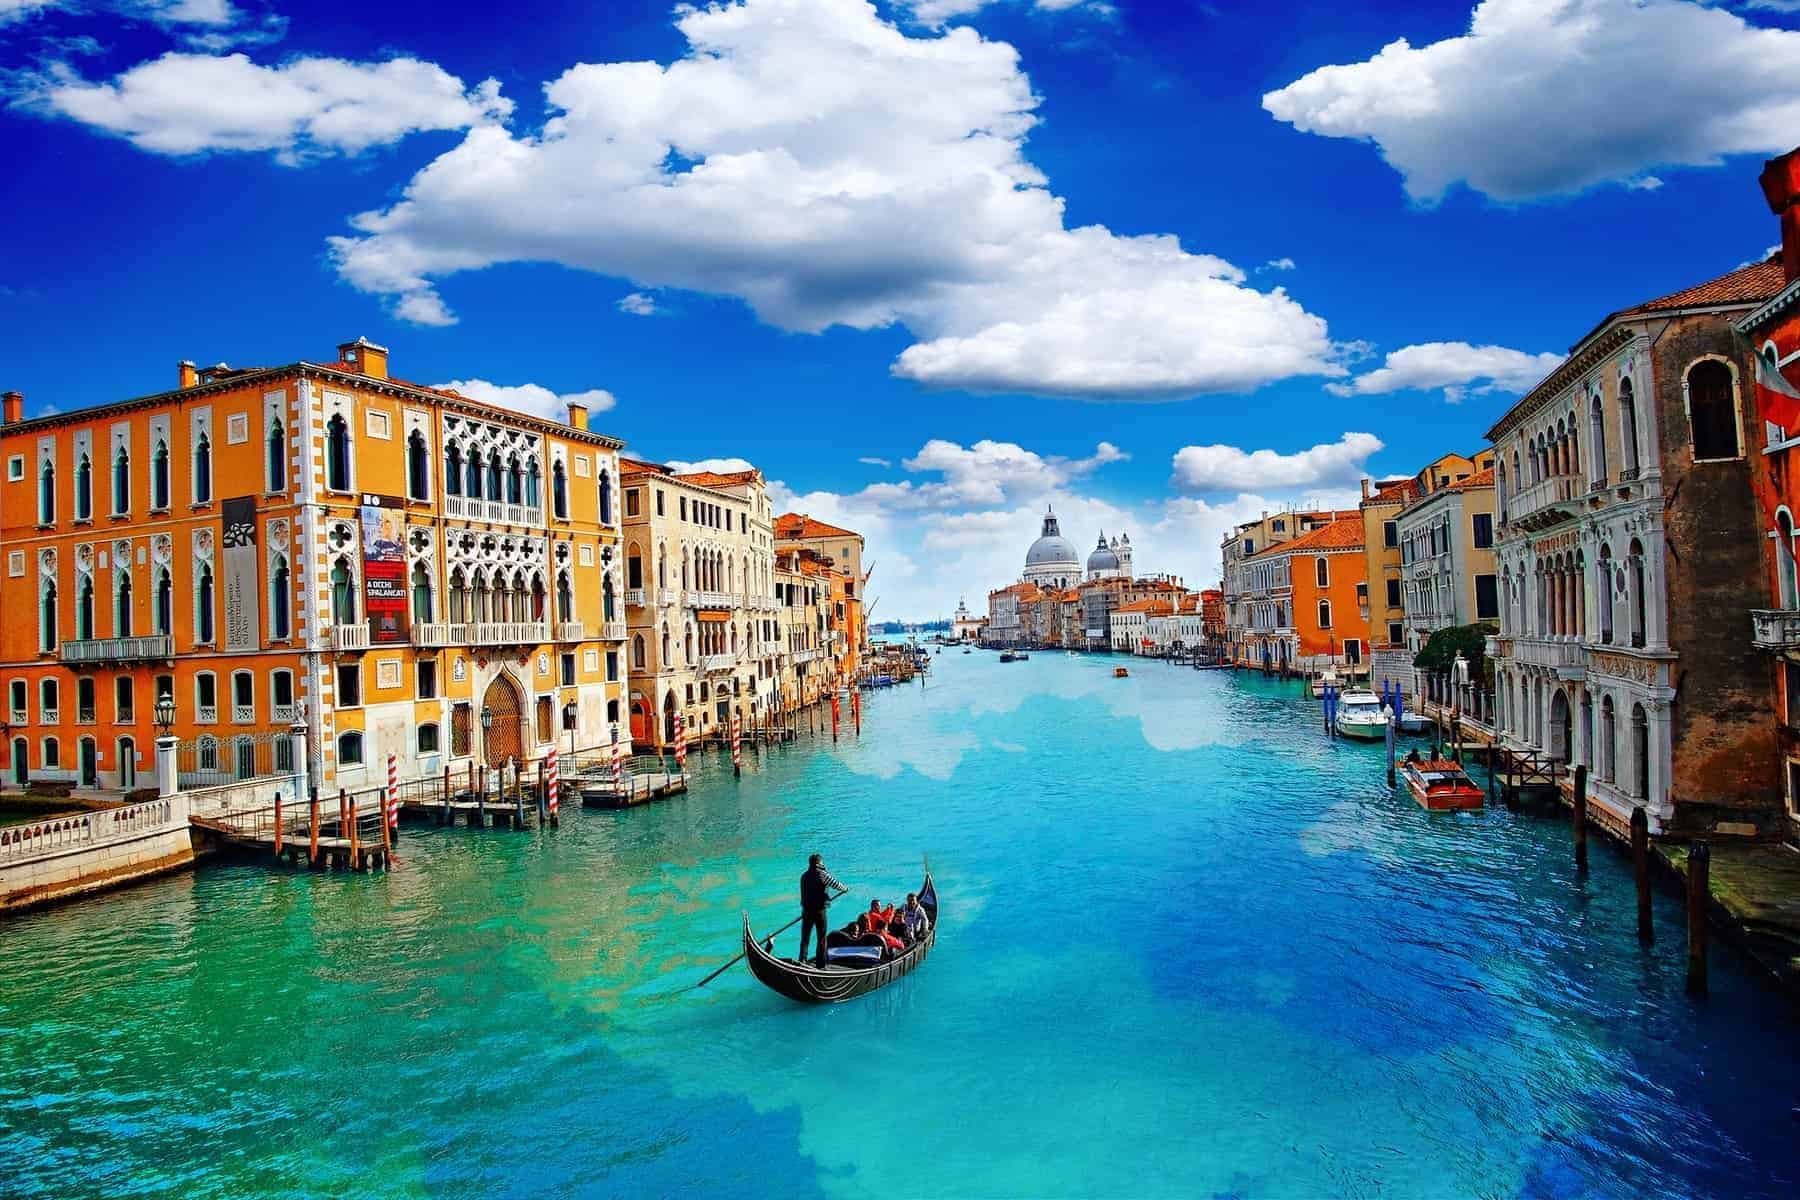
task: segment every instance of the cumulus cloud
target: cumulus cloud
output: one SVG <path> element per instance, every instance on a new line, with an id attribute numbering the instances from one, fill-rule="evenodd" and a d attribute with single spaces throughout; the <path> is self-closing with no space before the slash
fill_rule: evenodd
<path id="1" fill-rule="evenodd" d="M 1189 493 L 1217 493 L 1359 486 L 1368 459 L 1385 446 L 1373 433 L 1347 432 L 1337 442 L 1320 444 L 1295 454 L 1283 454 L 1269 448 L 1249 452 L 1231 445 L 1184 446 L 1173 456 L 1173 484 Z"/>
<path id="2" fill-rule="evenodd" d="M 61 0 L 0 0 L 0 25 L 25 18 L 35 12 L 61 5 Z"/>
<path id="3" fill-rule="evenodd" d="M 1108 441 L 1099 443 L 1093 455 L 1083 458 L 1043 455 L 1010 442 L 983 440 L 966 447 L 948 440 L 932 439 L 914 456 L 901 462 L 908 472 L 940 475 L 938 480 L 919 483 L 910 480 L 869 485 L 861 494 L 871 501 L 899 509 L 944 508 L 1002 504 L 1015 497 L 1039 495 L 1064 486 L 1105 465 L 1130 457 Z"/>
<path id="4" fill-rule="evenodd" d="M 468 379 L 436 384 L 432 386 L 457 392 L 472 399 L 507 409 L 557 421 L 566 421 L 570 403 L 585 405 L 591 414 L 613 409 L 617 400 L 609 391 L 598 389 L 568 393 L 557 393 L 538 384 L 502 385 L 479 379 Z"/>
<path id="5" fill-rule="evenodd" d="M 688 53 L 673 62 L 577 64 L 545 88 L 551 119 L 528 135 L 483 122 L 413 178 L 396 204 L 352 218 L 354 234 L 330 240 L 339 274 L 358 289 L 394 299 L 402 315 L 450 319 L 436 289 L 444 277 L 504 262 L 547 261 L 630 280 L 638 289 L 677 288 L 743 299 L 762 320 L 790 332 L 903 325 L 918 339 L 893 365 L 895 374 L 931 386 L 1094 398 L 1162 398 L 1250 388 L 1294 375 L 1343 376 L 1324 322 L 1281 290 L 1257 291 L 1230 262 L 1185 250 L 1172 235 L 1120 236 L 1100 226 L 1065 228 L 1062 201 L 1023 153 L 1038 101 L 1012 47 L 960 26 L 936 36 L 912 36 L 881 18 L 868 0 L 744 0 L 676 10 Z"/>
<path id="6" fill-rule="evenodd" d="M 273 151 L 279 161 L 292 164 L 330 153 L 353 154 L 420 131 L 461 129 L 506 119 L 512 107 L 492 78 L 471 89 L 436 65 L 405 57 L 365 64 L 336 58 L 302 57 L 272 68 L 258 65 L 241 53 L 222 56 L 171 52 L 103 82 L 90 82 L 65 65 L 55 69 L 19 102 L 30 111 L 72 119 L 156 154 L 187 155 L 218 151 Z M 412 314 L 430 312 L 429 306 L 414 304 Z"/>
<path id="7" fill-rule="evenodd" d="M 970 15 L 998 1 L 996 0 L 905 0 L 914 18 L 921 23 L 937 26 L 953 18 Z M 1049 13 L 1084 10 L 1100 15 L 1111 15 L 1114 11 L 1112 4 L 1105 0 L 1030 0 L 1030 7 L 1037 11 Z"/>
<path id="8" fill-rule="evenodd" d="M 1597 185 L 1645 180 L 1649 168 L 1716 166 L 1730 153 L 1775 153 L 1792 147 L 1800 120 L 1800 33 L 1752 26 L 1734 12 L 1685 0 L 1485 0 L 1474 9 L 1468 34 L 1417 47 L 1401 37 L 1364 62 L 1322 67 L 1263 97 L 1265 110 L 1306 133 L 1371 140 L 1402 177 L 1410 198 L 1433 203 L 1458 183 L 1506 203 L 1572 194 Z"/>
<path id="9" fill-rule="evenodd" d="M 1431 390 L 1442 388 L 1449 403 L 1458 403 L 1468 394 L 1482 395 L 1497 392 L 1517 394 L 1528 390 L 1564 360 L 1562 355 L 1548 352 L 1533 354 L 1495 345 L 1476 346 L 1465 342 L 1431 342 L 1404 347 L 1388 354 L 1383 365 L 1346 383 L 1326 385 L 1328 390 L 1341 396 L 1385 394 L 1403 390 Z"/>
<path id="10" fill-rule="evenodd" d="M 658 310 L 654 299 L 651 295 L 641 292 L 633 292 L 620 299 L 616 307 L 621 311 L 630 315 L 647 316 L 655 314 Z"/>
<path id="11" fill-rule="evenodd" d="M 663 464 L 680 473 L 707 472 L 726 474 L 751 470 L 755 467 L 747 460 L 740 457 L 721 457 L 690 461 L 678 460 L 669 460 Z"/>

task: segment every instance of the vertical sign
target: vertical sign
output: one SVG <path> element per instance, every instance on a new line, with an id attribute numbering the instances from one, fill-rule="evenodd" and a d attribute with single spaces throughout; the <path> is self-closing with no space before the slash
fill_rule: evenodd
<path id="1" fill-rule="evenodd" d="M 252 650 L 260 648 L 260 617 L 255 499 L 250 497 L 224 499 L 221 506 L 223 527 L 222 548 L 224 615 L 224 649 L 229 650 Z"/>
<path id="2" fill-rule="evenodd" d="M 362 529 L 365 607 L 372 645 L 405 643 L 409 637 L 406 596 L 403 501 L 397 497 L 363 494 L 360 512 Z"/>

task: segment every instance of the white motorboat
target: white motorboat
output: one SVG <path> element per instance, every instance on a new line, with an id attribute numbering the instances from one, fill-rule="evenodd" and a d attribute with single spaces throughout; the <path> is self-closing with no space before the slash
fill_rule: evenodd
<path id="1" fill-rule="evenodd" d="M 1312 678 L 1309 686 L 1311 696 L 1316 699 L 1324 696 L 1328 687 L 1343 692 L 1344 681 L 1334 669 L 1327 669 L 1320 674 Z"/>
<path id="2" fill-rule="evenodd" d="M 1386 738 L 1390 715 L 1374 692 L 1359 689 L 1343 693 L 1336 704 L 1335 726 L 1340 736 L 1361 740 L 1380 741 Z"/>

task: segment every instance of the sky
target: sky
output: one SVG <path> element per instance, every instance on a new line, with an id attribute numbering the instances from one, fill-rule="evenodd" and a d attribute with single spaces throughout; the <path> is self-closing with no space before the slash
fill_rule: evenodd
<path id="1" fill-rule="evenodd" d="M 676 465 L 745 461 L 763 470 L 779 504 L 865 533 L 875 619 L 932 619 L 1015 579 L 1047 505 L 1084 556 L 1100 534 L 1130 534 L 1137 569 L 1213 583 L 1228 526 L 1289 503 L 1351 504 L 1362 477 L 1407 474 L 1446 450 L 1473 450 L 1495 418 L 1607 312 L 1713 277 L 1767 254 L 1779 233 L 1755 182 L 1762 160 L 1800 143 L 1800 0 L 1411 0 L 1401 3 L 1159 0 L 608 0 L 604 3 L 291 3 L 255 0 L 0 0 L 0 388 L 24 391 L 27 414 L 69 410 L 171 388 L 179 359 L 241 366 L 324 359 L 357 335 L 390 347 L 394 375 L 553 415 L 576 398 L 635 454 Z"/>

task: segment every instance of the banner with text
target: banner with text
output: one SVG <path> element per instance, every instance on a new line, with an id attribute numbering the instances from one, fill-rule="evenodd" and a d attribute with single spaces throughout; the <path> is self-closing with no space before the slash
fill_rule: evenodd
<path id="1" fill-rule="evenodd" d="M 408 639 L 403 501 L 398 497 L 363 494 L 360 511 L 362 530 L 365 609 L 372 645 L 405 643 Z"/>
<path id="2" fill-rule="evenodd" d="M 256 500 L 252 497 L 226 498 L 222 503 L 222 567 L 224 610 L 224 650 L 254 650 L 260 648 L 259 570 L 256 531 Z"/>

